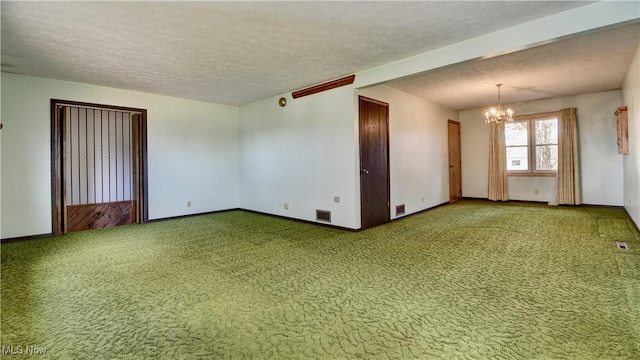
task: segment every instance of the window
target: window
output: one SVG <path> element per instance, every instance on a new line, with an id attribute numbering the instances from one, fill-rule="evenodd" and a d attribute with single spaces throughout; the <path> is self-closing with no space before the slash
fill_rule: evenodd
<path id="1" fill-rule="evenodd" d="M 514 122 L 505 124 L 505 133 L 507 168 L 508 174 L 514 176 L 554 176 L 557 170 L 558 158 L 558 120 L 557 113 L 547 113 L 543 114 L 535 114 L 515 117 Z"/>

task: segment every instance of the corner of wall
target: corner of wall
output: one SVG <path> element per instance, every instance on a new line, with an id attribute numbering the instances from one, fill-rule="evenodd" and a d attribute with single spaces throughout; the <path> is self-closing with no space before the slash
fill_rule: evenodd
<path id="1" fill-rule="evenodd" d="M 308 96 L 292 99 L 288 93 L 242 106 L 239 110 L 240 132 L 240 208 L 307 221 L 316 221 L 316 209 L 332 211 L 332 225 L 354 229 L 358 229 L 358 219 L 355 215 L 357 206 L 354 187 L 356 174 L 356 159 L 353 152 L 354 145 L 353 122 L 353 86 L 345 86 Z M 277 101 L 281 96 L 286 98 L 287 104 L 282 108 Z"/>
<path id="2" fill-rule="evenodd" d="M 622 104 L 628 107 L 628 121 L 629 155 L 623 155 L 624 195 L 624 207 L 638 228 L 640 226 L 640 43 L 622 85 Z"/>

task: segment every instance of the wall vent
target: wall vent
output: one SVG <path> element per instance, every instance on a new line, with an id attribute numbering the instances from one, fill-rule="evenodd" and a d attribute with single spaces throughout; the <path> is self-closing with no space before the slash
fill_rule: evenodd
<path id="1" fill-rule="evenodd" d="M 403 205 L 397 205 L 396 208 L 396 215 L 400 215 L 405 214 L 405 204 L 401 204 Z"/>
<path id="2" fill-rule="evenodd" d="M 627 250 L 628 248 L 628 246 L 626 242 L 617 242 L 617 247 L 622 250 Z"/>
<path id="3" fill-rule="evenodd" d="M 316 210 L 316 220 L 331 223 L 331 213 L 330 211 L 322 210 Z"/>

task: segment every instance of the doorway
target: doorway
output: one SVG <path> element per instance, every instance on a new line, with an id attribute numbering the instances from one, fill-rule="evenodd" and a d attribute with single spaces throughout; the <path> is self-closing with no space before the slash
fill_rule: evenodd
<path id="1" fill-rule="evenodd" d="M 365 229 L 386 223 L 390 221 L 390 202 L 389 157 L 388 104 L 380 101 L 359 96 L 359 122 L 360 156 L 361 229 Z"/>
<path id="2" fill-rule="evenodd" d="M 52 232 L 56 235 L 76 231 L 146 222 L 148 218 L 147 204 L 146 163 L 146 110 L 51 99 L 52 129 Z"/>
<path id="3" fill-rule="evenodd" d="M 460 127 L 460 123 L 452 120 L 448 120 L 448 138 L 449 160 L 449 178 L 450 202 L 454 202 L 462 198 L 461 162 L 461 148 Z"/>

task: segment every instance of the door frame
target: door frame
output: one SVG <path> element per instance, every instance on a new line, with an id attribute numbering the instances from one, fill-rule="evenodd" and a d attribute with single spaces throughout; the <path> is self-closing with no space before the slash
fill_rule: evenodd
<path id="1" fill-rule="evenodd" d="M 136 155 L 136 160 L 140 164 L 136 167 L 140 170 L 134 176 L 134 186 L 138 189 L 136 201 L 136 219 L 132 219 L 132 223 L 147 223 L 148 217 L 147 137 L 147 109 L 88 103 L 56 99 L 51 99 L 51 154 L 51 187 L 52 235 L 61 235 L 64 230 L 64 198 L 63 167 L 64 151 L 63 130 L 64 122 L 56 108 L 65 105 L 119 111 L 132 112 L 140 114 L 138 124 L 138 143 L 139 150 Z"/>
<path id="2" fill-rule="evenodd" d="M 386 127 L 386 144 L 383 145 L 386 147 L 386 162 L 387 166 L 386 181 L 386 188 L 387 196 L 386 200 L 387 210 L 387 219 L 386 223 L 390 222 L 391 218 L 391 208 L 390 199 L 391 195 L 390 182 L 390 133 L 389 129 L 390 109 L 389 103 L 360 95 L 358 97 L 358 143 L 359 165 L 358 173 L 359 177 L 360 197 L 360 230 L 364 230 L 362 218 L 363 214 L 362 207 L 362 173 L 363 169 L 362 158 L 362 139 L 361 135 L 362 127 L 362 113 L 359 102 L 364 101 L 380 105 L 387 108 L 387 115 L 385 127 Z"/>
<path id="3" fill-rule="evenodd" d="M 448 171 L 449 179 L 449 191 L 450 197 L 449 202 L 454 202 L 462 199 L 462 178 L 461 155 L 461 122 L 448 119 L 447 125 L 448 151 L 448 163 L 449 167 Z M 458 142 L 459 158 L 455 160 L 460 160 L 458 164 L 460 175 L 460 181 L 459 186 L 460 184 L 460 194 L 458 198 L 452 199 L 451 196 L 451 181 L 452 181 L 451 177 L 452 157 L 450 149 L 451 149 L 451 138 L 449 130 L 450 130 L 449 124 L 455 124 L 458 128 Z"/>

